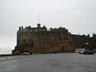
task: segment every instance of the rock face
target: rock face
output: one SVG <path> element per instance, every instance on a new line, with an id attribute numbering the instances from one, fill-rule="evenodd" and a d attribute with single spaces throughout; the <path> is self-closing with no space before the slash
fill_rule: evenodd
<path id="1" fill-rule="evenodd" d="M 74 52 L 76 47 L 84 47 L 82 48 L 86 47 L 87 43 L 86 45 L 87 42 L 89 46 L 89 43 L 90 45 L 91 39 L 89 36 L 81 35 L 83 36 L 78 35 L 74 35 L 70 33 L 69 33 L 67 29 L 63 27 L 55 28 L 50 28 L 50 30 L 47 30 L 47 28 L 45 26 L 41 27 L 41 24 L 37 24 L 37 27 L 32 27 L 30 26 L 23 28 L 23 26 L 18 28 L 20 29 L 17 32 L 17 46 L 16 44 L 15 48 L 12 53 L 15 54 L 20 54 L 24 52 L 35 53 L 45 53 L 60 52 Z"/>

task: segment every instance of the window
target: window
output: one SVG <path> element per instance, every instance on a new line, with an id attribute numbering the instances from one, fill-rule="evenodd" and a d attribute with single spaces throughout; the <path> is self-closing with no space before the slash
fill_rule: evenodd
<path id="1" fill-rule="evenodd" d="M 37 32 L 37 29 L 34 31 Z"/>
<path id="2" fill-rule="evenodd" d="M 23 36 L 23 39 L 25 39 L 25 36 Z"/>
<path id="3" fill-rule="evenodd" d="M 25 36 L 25 33 L 23 33 L 23 36 Z"/>
<path id="4" fill-rule="evenodd" d="M 25 42 L 25 39 L 22 40 Z"/>
<path id="5" fill-rule="evenodd" d="M 30 35 L 31 37 L 31 32 Z"/>

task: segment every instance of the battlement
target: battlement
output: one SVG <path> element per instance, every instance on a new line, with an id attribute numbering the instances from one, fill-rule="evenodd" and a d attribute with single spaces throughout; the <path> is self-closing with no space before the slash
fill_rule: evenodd
<path id="1" fill-rule="evenodd" d="M 23 26 L 19 27 L 18 33 L 19 32 L 34 32 L 43 31 L 47 31 L 47 28 L 45 26 L 41 27 L 41 24 L 37 24 L 37 27 L 32 27 L 30 26 L 23 28 Z"/>
<path id="2" fill-rule="evenodd" d="M 63 27 L 55 28 L 50 28 L 50 30 L 47 29 L 46 26 L 41 27 L 41 24 L 37 24 L 37 27 L 32 27 L 30 26 L 23 28 L 23 26 L 19 27 L 18 33 L 19 32 L 40 32 L 44 31 L 57 32 L 61 32 L 67 34 L 68 34 L 68 30 L 67 29 Z"/>

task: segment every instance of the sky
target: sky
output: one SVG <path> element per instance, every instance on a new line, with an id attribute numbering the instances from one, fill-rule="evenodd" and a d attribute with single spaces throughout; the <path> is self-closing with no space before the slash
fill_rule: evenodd
<path id="1" fill-rule="evenodd" d="M 94 34 L 92 33 L 96 33 L 96 0 L 0 0 L 0 54 L 10 54 L 12 50 L 13 50 L 17 43 L 17 38 L 16 34 L 20 26 L 26 27 L 27 26 L 36 27 L 38 22 L 38 13 L 39 15 L 39 22 L 41 25 L 41 26 L 45 25 L 48 29 L 51 27 L 53 28 L 64 27 L 69 30 L 72 34 L 79 34 L 81 35 L 86 34 L 84 35 L 90 34 L 91 37 Z"/>

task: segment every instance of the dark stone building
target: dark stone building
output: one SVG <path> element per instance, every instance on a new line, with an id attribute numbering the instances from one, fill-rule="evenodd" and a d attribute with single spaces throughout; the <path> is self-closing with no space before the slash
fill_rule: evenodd
<path id="1" fill-rule="evenodd" d="M 76 44 L 77 48 L 87 48 L 91 46 L 91 42 L 92 38 L 88 35 L 87 36 L 83 35 L 72 35 L 74 34 L 71 35 L 72 41 L 73 42 Z"/>
<path id="2" fill-rule="evenodd" d="M 91 49 L 93 49 L 96 53 L 96 34 L 93 33 L 92 40 L 92 45 Z"/>
<path id="3" fill-rule="evenodd" d="M 41 24 L 37 24 L 37 27 L 31 27 L 31 26 L 23 28 L 23 26 L 18 28 L 20 29 L 17 32 L 17 46 L 16 44 L 15 48 L 12 53 L 15 54 L 20 54 L 24 52 L 37 53 L 45 53 L 60 52 L 74 52 L 75 50 L 75 48 L 85 48 L 89 47 L 91 43 L 90 43 L 91 41 L 91 37 L 83 35 L 74 35 L 68 32 L 68 29 L 64 28 L 65 27 L 54 28 L 50 28 L 50 30 L 47 30 L 47 28 L 45 26 L 41 27 Z"/>

